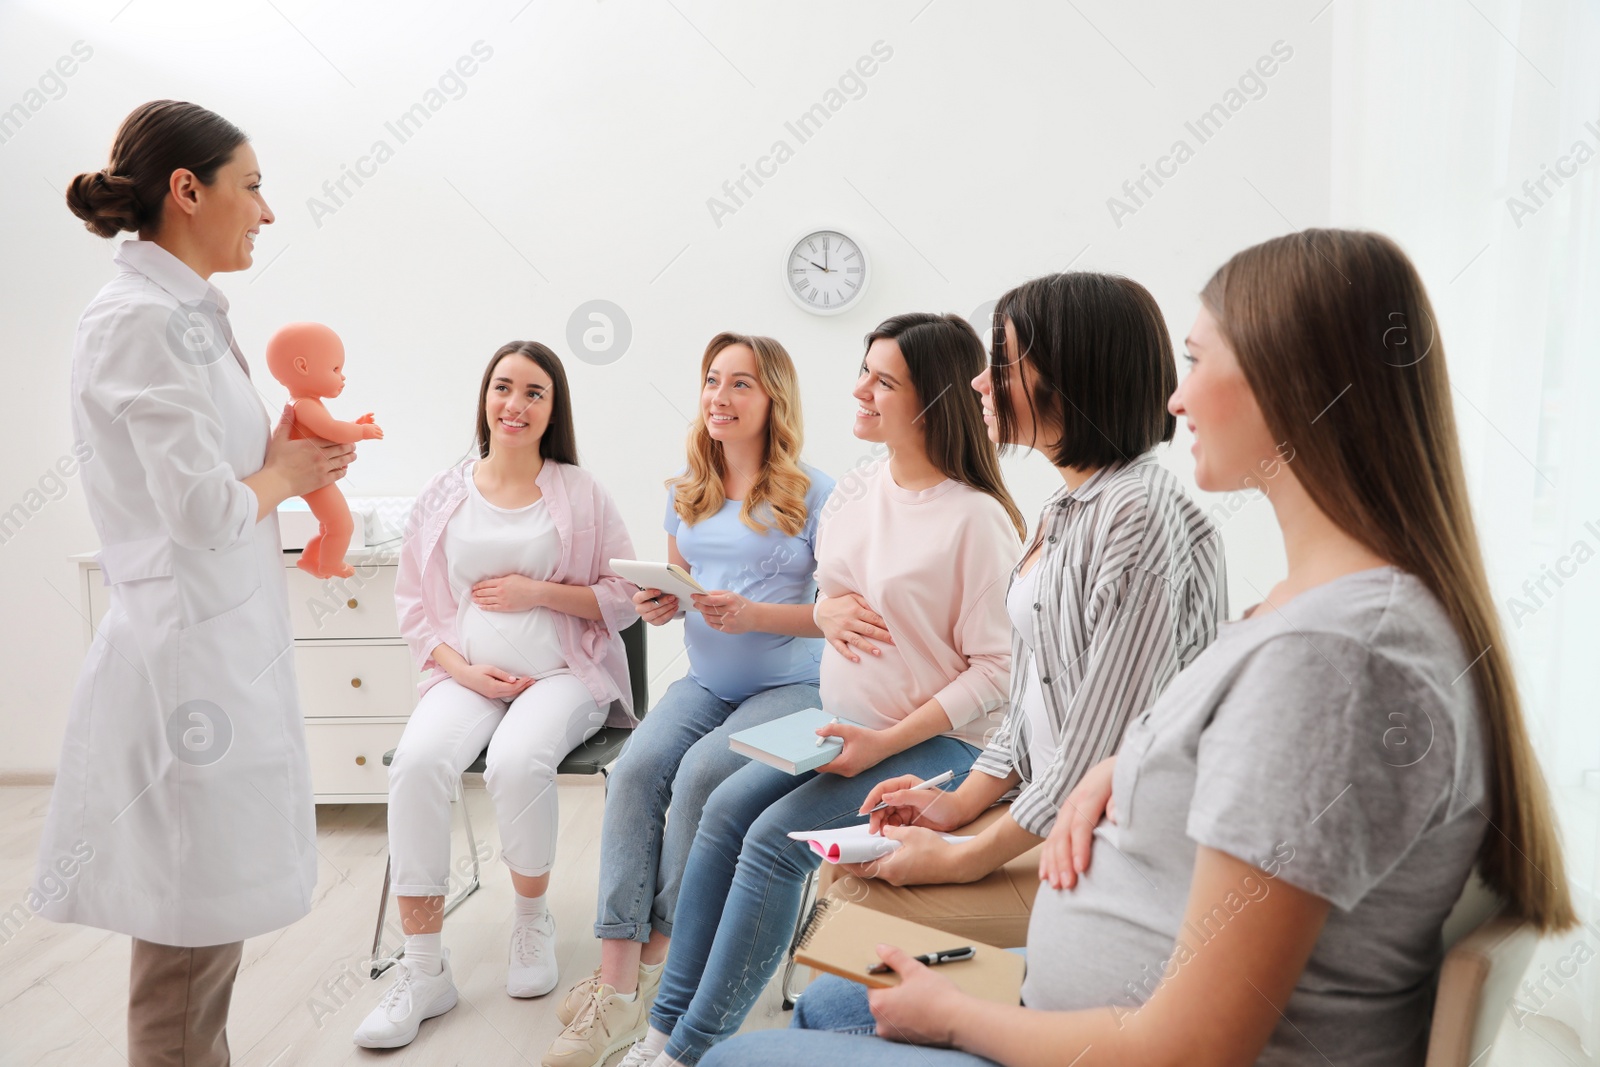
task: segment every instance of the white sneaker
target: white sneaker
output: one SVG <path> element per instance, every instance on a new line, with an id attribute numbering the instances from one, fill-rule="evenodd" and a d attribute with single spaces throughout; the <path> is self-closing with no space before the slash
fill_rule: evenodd
<path id="1" fill-rule="evenodd" d="M 647 1031 L 646 1036 L 635 1044 L 616 1067 L 651 1067 L 663 1054 L 665 1042 L 659 1032 L 653 1029 Z"/>
<path id="2" fill-rule="evenodd" d="M 555 954 L 555 925 L 552 916 L 548 912 L 540 919 L 516 922 L 510 941 L 507 991 L 510 996 L 523 998 L 545 996 L 556 987 L 559 977 Z"/>
<path id="3" fill-rule="evenodd" d="M 397 978 L 379 1003 L 357 1028 L 353 1036 L 354 1044 L 365 1048 L 385 1049 L 405 1046 L 416 1038 L 422 1021 L 444 1014 L 455 1006 L 458 998 L 449 963 L 449 952 L 445 949 L 440 974 L 431 976 L 418 973 L 405 958 L 396 962 Z"/>

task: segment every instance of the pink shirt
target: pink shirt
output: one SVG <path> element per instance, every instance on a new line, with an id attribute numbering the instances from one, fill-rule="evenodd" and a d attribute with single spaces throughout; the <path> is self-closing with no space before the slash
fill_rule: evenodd
<path id="1" fill-rule="evenodd" d="M 824 597 L 856 592 L 883 618 L 895 643 L 855 664 L 825 644 L 820 667 L 822 705 L 831 714 L 879 730 L 894 724 L 934 697 L 953 723 L 948 735 L 983 748 L 988 713 L 1006 707 L 1011 667 L 1011 629 L 1004 602 L 1009 574 L 1021 551 L 1020 539 L 1003 506 L 995 498 L 950 479 L 915 493 L 894 483 L 886 459 L 859 477 L 843 476 L 822 512 L 818 533 L 818 586 Z"/>
<path id="2" fill-rule="evenodd" d="M 608 727 L 636 725 L 627 662 L 619 632 L 639 618 L 631 598 L 636 586 L 609 570 L 610 558 L 634 558 L 634 548 L 614 502 L 594 478 L 582 468 L 547 460 L 536 480 L 560 540 L 561 551 L 553 581 L 593 588 L 604 621 L 594 621 L 555 612 L 564 662 L 602 707 L 618 701 L 607 720 Z M 459 602 L 450 587 L 442 535 L 450 519 L 468 495 L 467 479 L 472 459 L 439 474 L 422 491 L 408 521 L 397 570 L 395 596 L 401 629 L 420 671 L 433 670 L 418 687 L 423 693 L 448 675 L 432 659 L 432 650 L 442 643 L 460 651 L 460 640 L 455 628 Z"/>

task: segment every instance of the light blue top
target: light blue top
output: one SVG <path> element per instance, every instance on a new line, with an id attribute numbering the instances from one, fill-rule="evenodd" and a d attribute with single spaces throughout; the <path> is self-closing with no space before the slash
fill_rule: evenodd
<path id="1" fill-rule="evenodd" d="M 818 517 L 835 484 L 832 478 L 811 466 L 801 464 L 811 483 L 806 496 L 807 520 L 799 535 L 789 536 L 770 524 L 766 535 L 754 531 L 739 518 L 743 501 L 727 500 L 719 512 L 692 525 L 684 523 L 674 508 L 675 491 L 669 489 L 664 525 L 697 582 L 708 590 L 727 590 L 764 603 L 809 604 L 815 600 L 816 534 Z M 818 684 L 823 640 L 753 632 L 727 635 L 711 629 L 697 612 L 687 613 L 685 639 L 690 663 L 689 678 L 721 699 L 737 705 L 758 692 L 796 683 Z"/>

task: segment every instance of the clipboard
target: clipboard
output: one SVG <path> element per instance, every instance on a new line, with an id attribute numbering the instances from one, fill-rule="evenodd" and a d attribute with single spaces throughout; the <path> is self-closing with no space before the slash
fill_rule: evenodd
<path id="1" fill-rule="evenodd" d="M 826 897 L 819 902 L 812 917 L 796 943 L 795 962 L 874 988 L 886 988 L 900 984 L 898 973 L 868 974 L 867 967 L 879 961 L 874 947 L 880 943 L 895 945 L 913 956 L 938 951 L 966 943 L 977 950 L 972 959 L 939 965 L 934 971 L 951 980 L 967 994 L 993 1002 L 1014 1005 L 1021 1004 L 1021 988 L 1027 964 L 1021 955 L 870 909 L 839 898 Z"/>

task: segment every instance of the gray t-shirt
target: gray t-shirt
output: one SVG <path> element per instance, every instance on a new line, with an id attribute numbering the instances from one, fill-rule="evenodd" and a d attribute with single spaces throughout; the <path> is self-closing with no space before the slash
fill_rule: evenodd
<path id="1" fill-rule="evenodd" d="M 1303 593 L 1278 610 L 1264 604 L 1248 619 L 1223 625 L 1215 642 L 1129 727 L 1119 750 L 1113 784 L 1117 823 L 1096 828 L 1091 867 L 1074 891 L 1041 887 L 1032 912 L 1024 1003 L 1047 1011 L 1105 1007 L 1131 1013 L 1194 952 L 1282 879 L 1333 904 L 1318 943 L 1258 1064 L 1410 1065 L 1423 1063 L 1443 921 L 1462 891 L 1486 829 L 1487 757 L 1469 661 L 1442 607 L 1417 579 L 1391 566 L 1350 574 Z M 1252 862 L 1269 877 L 1249 876 L 1198 925 L 1184 923 L 1197 844 Z"/>

